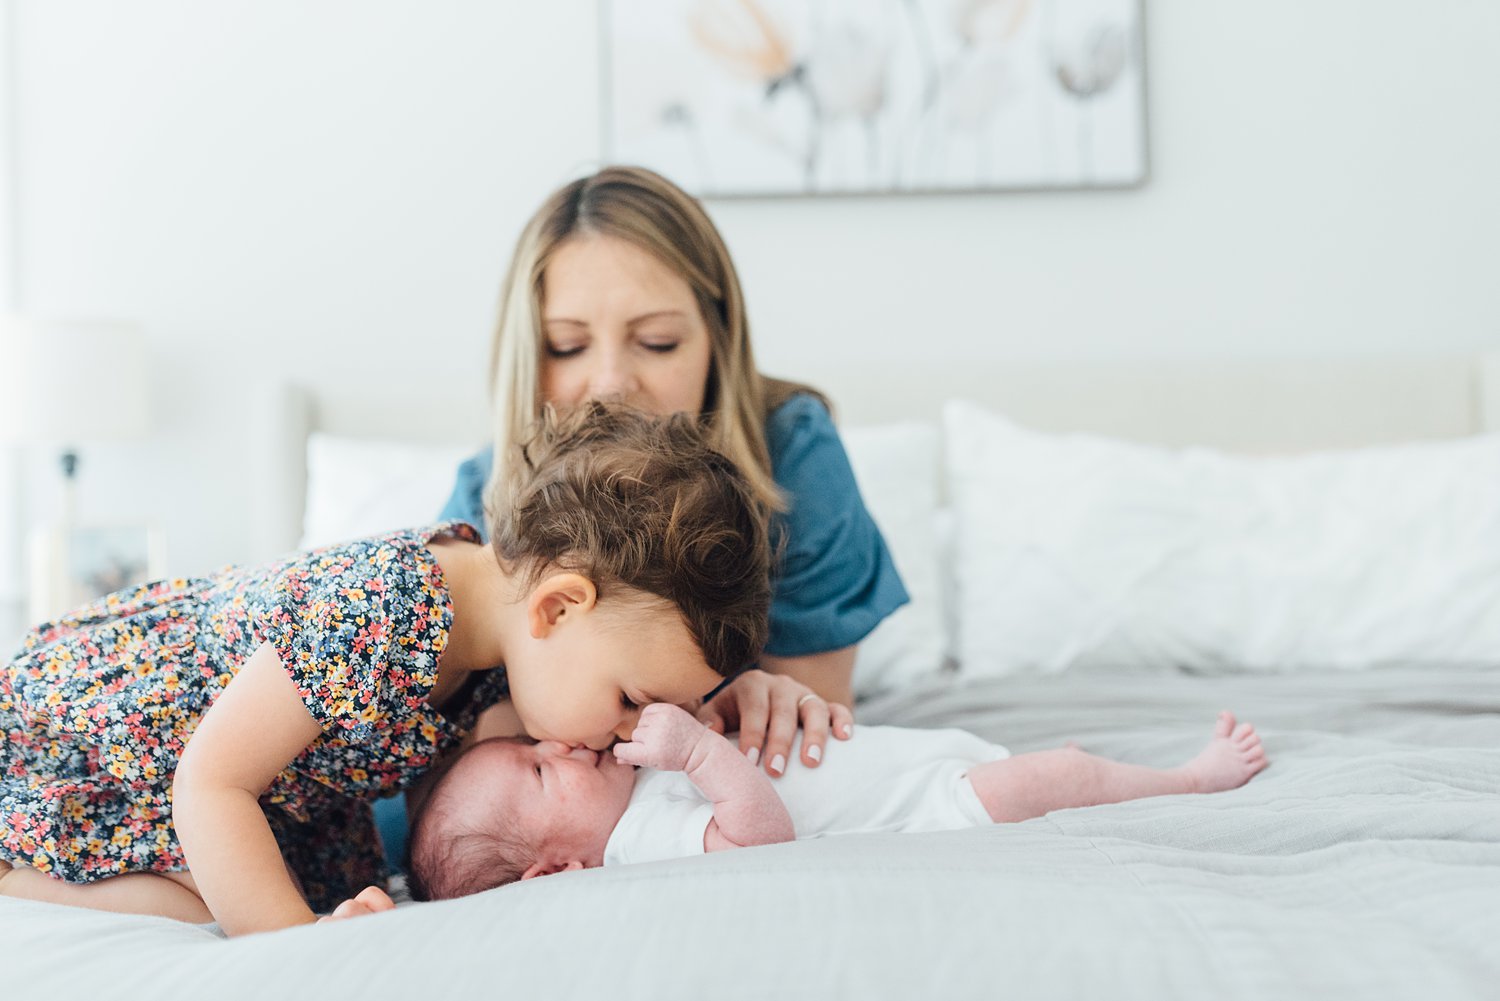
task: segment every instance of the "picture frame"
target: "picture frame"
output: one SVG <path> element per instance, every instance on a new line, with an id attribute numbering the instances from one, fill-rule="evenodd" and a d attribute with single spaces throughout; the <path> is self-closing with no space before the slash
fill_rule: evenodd
<path id="1" fill-rule="evenodd" d="M 30 548 L 31 577 L 29 592 L 29 617 L 34 622 L 47 621 L 106 595 L 164 576 L 165 552 L 163 534 L 155 525 L 119 523 L 80 525 L 67 530 L 54 525 L 34 532 Z"/>
<path id="2" fill-rule="evenodd" d="M 898 0 L 601 0 L 602 147 L 605 160 L 654 168 L 696 196 L 715 198 L 1134 188 L 1148 179 L 1143 0 Z"/>

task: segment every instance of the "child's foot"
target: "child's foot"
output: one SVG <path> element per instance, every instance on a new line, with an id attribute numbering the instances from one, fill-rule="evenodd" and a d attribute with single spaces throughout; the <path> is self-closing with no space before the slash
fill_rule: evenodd
<path id="1" fill-rule="evenodd" d="M 1226 711 L 1219 714 L 1212 739 L 1197 756 L 1183 767 L 1190 777 L 1195 792 L 1206 793 L 1223 791 L 1239 787 L 1264 768 L 1267 762 L 1260 738 L 1250 723 L 1237 723 L 1232 713 Z"/>

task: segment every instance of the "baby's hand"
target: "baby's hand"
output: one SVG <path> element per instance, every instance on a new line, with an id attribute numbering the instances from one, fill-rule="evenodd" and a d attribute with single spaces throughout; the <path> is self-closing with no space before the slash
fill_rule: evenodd
<path id="1" fill-rule="evenodd" d="M 682 771 L 687 770 L 692 753 L 708 730 L 690 714 L 676 706 L 663 703 L 647 705 L 642 711 L 630 741 L 616 744 L 613 749 L 616 758 L 625 763 L 645 766 L 667 771 Z"/>
<path id="2" fill-rule="evenodd" d="M 368 886 L 353 898 L 342 902 L 333 912 L 318 919 L 318 923 L 362 916 L 395 909 L 396 905 L 384 890 L 374 886 Z"/>

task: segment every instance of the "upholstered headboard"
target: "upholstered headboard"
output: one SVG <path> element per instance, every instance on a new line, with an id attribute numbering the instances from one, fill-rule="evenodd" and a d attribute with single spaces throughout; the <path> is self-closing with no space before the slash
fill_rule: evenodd
<path id="1" fill-rule="evenodd" d="M 1004 364 L 853 366 L 800 373 L 798 377 L 824 390 L 837 405 L 841 421 L 855 425 L 899 419 L 936 417 L 945 399 L 962 398 L 987 405 L 1038 430 L 1090 432 L 1167 445 L 1200 445 L 1239 451 L 1278 452 L 1361 446 L 1407 439 L 1453 436 L 1500 428 L 1500 356 L 1496 355 L 1390 359 L 1269 361 L 1220 363 L 1030 365 Z"/>
<path id="2" fill-rule="evenodd" d="M 1284 452 L 1347 447 L 1500 430 L 1500 353 L 1473 356 L 1300 360 L 1160 364 L 860 363 L 808 367 L 796 376 L 827 393 L 844 425 L 863 425 L 910 419 L 936 419 L 944 400 L 962 398 L 984 404 L 1022 423 L 1042 430 L 1090 432 L 1169 445 L 1201 445 L 1249 452 Z M 255 528 L 257 551 L 270 554 L 294 547 L 300 537 L 306 488 L 305 444 L 311 432 L 449 444 L 482 442 L 486 436 L 485 400 L 408 397 L 373 401 L 307 386 L 278 384 L 261 392 L 255 417 L 257 461 L 267 490 Z"/>

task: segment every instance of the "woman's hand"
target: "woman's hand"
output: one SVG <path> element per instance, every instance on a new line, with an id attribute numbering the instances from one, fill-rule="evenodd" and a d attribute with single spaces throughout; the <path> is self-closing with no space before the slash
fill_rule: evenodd
<path id="1" fill-rule="evenodd" d="M 830 730 L 840 739 L 848 739 L 852 734 L 853 715 L 847 705 L 825 701 L 806 685 L 789 677 L 752 670 L 744 673 L 697 712 L 697 718 L 711 729 L 721 733 L 739 730 L 739 749 L 755 763 L 762 762 L 768 774 L 778 776 L 784 773 L 798 725 L 804 730 L 800 759 L 807 767 L 816 767 L 821 761 Z"/>
<path id="2" fill-rule="evenodd" d="M 396 905 L 384 890 L 374 886 L 368 886 L 353 898 L 342 902 L 329 914 L 318 918 L 317 923 L 321 923 L 366 915 L 395 909 Z"/>

